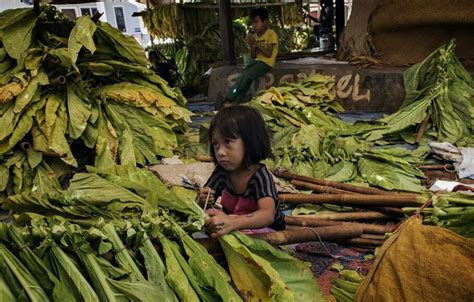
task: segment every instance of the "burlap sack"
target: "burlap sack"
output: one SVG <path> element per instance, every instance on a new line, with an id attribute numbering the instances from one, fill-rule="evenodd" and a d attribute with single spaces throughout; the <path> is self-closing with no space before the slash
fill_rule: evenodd
<path id="1" fill-rule="evenodd" d="M 472 46 L 474 42 L 474 0 L 401 0 L 397 1 L 387 0 L 354 0 L 351 15 L 340 41 L 340 46 L 338 52 L 338 58 L 346 60 L 353 56 L 373 56 L 381 60 L 386 64 L 403 66 L 421 61 L 433 51 L 453 38 L 457 40 L 456 54 L 466 66 L 474 66 L 474 52 Z"/>
<path id="2" fill-rule="evenodd" d="M 381 252 L 368 275 L 359 287 L 356 294 L 355 301 L 361 302 L 380 301 L 421 301 L 425 302 L 432 301 L 474 301 L 474 240 L 468 239 L 440 227 L 422 225 L 420 219 L 412 217 L 395 233 L 384 243 Z"/>

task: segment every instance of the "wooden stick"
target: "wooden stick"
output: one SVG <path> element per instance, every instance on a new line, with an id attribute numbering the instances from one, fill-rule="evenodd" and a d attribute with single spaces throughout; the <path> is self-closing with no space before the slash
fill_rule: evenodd
<path id="1" fill-rule="evenodd" d="M 255 234 L 251 235 L 252 238 L 263 240 L 273 245 L 283 245 L 315 241 L 330 241 L 338 239 L 351 238 L 359 237 L 363 233 L 362 229 L 354 226 L 330 226 L 314 228 L 306 227 L 298 229 L 290 229 L 282 231 L 273 232 L 262 234 Z"/>
<path id="2" fill-rule="evenodd" d="M 420 205 L 417 201 L 417 195 L 395 195 L 391 196 L 385 195 L 373 195 L 351 194 L 280 194 L 279 196 L 282 202 L 286 203 L 295 204 L 307 203 L 314 204 L 331 204 L 349 206 L 378 206 L 401 207 L 415 206 Z"/>
<path id="3" fill-rule="evenodd" d="M 285 222 L 287 225 L 300 226 L 316 227 L 329 226 L 338 226 L 347 225 L 355 227 L 362 228 L 363 233 L 385 235 L 383 234 L 393 232 L 396 226 L 379 225 L 371 224 L 350 222 L 334 221 L 308 217 L 303 216 L 285 216 Z"/>
<path id="4" fill-rule="evenodd" d="M 353 238 L 341 241 L 337 241 L 348 245 L 366 246 L 371 247 L 375 247 L 382 246 L 384 242 L 383 240 L 376 240 L 364 238 L 359 238 Z"/>
<path id="5" fill-rule="evenodd" d="M 334 213 L 330 213 L 324 214 L 326 213 L 310 215 L 305 215 L 306 217 L 311 218 L 327 220 L 345 221 L 364 220 L 371 220 L 384 219 L 395 218 L 391 215 L 388 215 L 383 213 L 372 211 L 365 212 L 350 212 Z"/>
<path id="6" fill-rule="evenodd" d="M 65 85 L 67 81 L 67 78 L 65 76 L 61 75 L 57 77 L 53 79 L 52 79 L 49 81 L 51 85 Z"/>
<path id="7" fill-rule="evenodd" d="M 383 241 L 385 237 L 384 235 L 368 234 L 363 234 L 358 238 L 362 238 L 376 240 L 381 240 Z"/>
<path id="8" fill-rule="evenodd" d="M 31 143 L 27 142 L 22 142 L 21 141 L 20 146 L 22 149 L 22 150 L 27 151 L 32 147 Z"/>
<path id="9" fill-rule="evenodd" d="M 276 176 L 288 179 L 297 180 L 315 184 L 323 186 L 328 186 L 340 189 L 358 193 L 362 194 L 385 195 L 393 195 L 394 192 L 385 191 L 380 189 L 363 187 L 356 186 L 348 184 L 331 181 L 326 180 L 322 179 L 299 175 L 284 171 L 275 170 L 273 172 Z"/>
<path id="10" fill-rule="evenodd" d="M 389 207 L 370 207 L 366 209 L 368 209 L 370 210 L 388 214 L 391 214 L 395 216 L 403 216 L 404 214 L 403 210 L 399 208 Z"/>
<path id="11" fill-rule="evenodd" d="M 332 226 L 341 225 L 344 223 L 340 221 L 336 221 L 320 219 L 308 217 L 305 217 L 308 215 L 303 215 L 305 216 L 285 216 L 285 223 L 289 226 L 304 226 L 313 227 Z"/>
<path id="12" fill-rule="evenodd" d="M 355 194 L 354 192 L 338 189 L 331 187 L 327 186 L 323 186 L 311 183 L 301 181 L 297 180 L 291 180 L 291 184 L 300 189 L 311 190 L 315 192 L 333 194 Z"/>
<path id="13" fill-rule="evenodd" d="M 454 170 L 454 166 L 451 164 L 439 164 L 435 165 L 417 165 L 417 169 L 418 168 L 422 170 L 440 170 L 444 171 L 448 170 L 450 171 Z"/>
<path id="14" fill-rule="evenodd" d="M 415 143 L 418 144 L 421 140 L 423 136 L 429 121 L 430 117 L 429 113 L 422 122 L 416 135 L 415 139 Z"/>

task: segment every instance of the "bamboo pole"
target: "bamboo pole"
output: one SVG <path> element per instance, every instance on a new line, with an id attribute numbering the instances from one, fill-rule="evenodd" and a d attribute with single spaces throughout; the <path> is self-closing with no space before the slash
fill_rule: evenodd
<path id="1" fill-rule="evenodd" d="M 375 247 L 382 246 L 384 242 L 383 240 L 376 240 L 364 238 L 357 237 L 359 238 L 352 238 L 347 240 L 339 241 L 347 245 L 366 246 L 369 247 Z"/>
<path id="2" fill-rule="evenodd" d="M 285 216 L 285 223 L 289 226 L 313 227 L 332 226 L 346 226 L 346 225 L 363 229 L 363 233 L 372 234 L 383 235 L 387 233 L 393 232 L 396 227 L 394 226 L 381 225 L 361 223 L 351 222 L 347 222 L 327 220 L 310 217 L 290 216 Z"/>
<path id="3" fill-rule="evenodd" d="M 366 209 L 379 212 L 389 214 L 396 216 L 403 216 L 404 214 L 403 210 L 401 208 L 389 207 L 369 207 Z"/>
<path id="4" fill-rule="evenodd" d="M 294 204 L 308 203 L 311 204 L 331 204 L 349 206 L 377 206 L 400 207 L 407 207 L 420 205 L 417 201 L 417 195 L 395 195 L 391 196 L 385 195 L 373 195 L 351 194 L 280 194 L 279 196 L 281 201 L 285 203 Z"/>
<path id="5" fill-rule="evenodd" d="M 313 228 L 307 227 L 296 229 L 290 229 L 282 231 L 279 231 L 262 234 L 255 234 L 251 235 L 252 238 L 263 240 L 273 245 L 283 245 L 315 241 L 330 241 L 340 239 L 359 237 L 363 232 L 362 229 L 354 226 L 347 226 L 329 226 Z"/>
<path id="6" fill-rule="evenodd" d="M 383 241 L 385 237 L 384 235 L 368 234 L 362 234 L 359 238 L 369 239 L 374 240 L 381 240 Z"/>
<path id="7" fill-rule="evenodd" d="M 326 220 L 345 221 L 364 220 L 368 220 L 387 219 L 394 218 L 394 216 L 378 212 L 372 211 L 365 212 L 348 212 L 320 214 L 309 215 L 305 215 L 306 217 L 311 218 Z"/>
<path id="8" fill-rule="evenodd" d="M 323 186 L 307 182 L 305 182 L 298 180 L 291 180 L 291 184 L 300 189 L 311 190 L 314 192 L 333 194 L 356 194 L 353 192 L 339 189 L 328 186 Z"/>
<path id="9" fill-rule="evenodd" d="M 374 188 L 361 187 L 348 184 L 331 181 L 326 180 L 317 178 L 300 175 L 295 174 L 285 171 L 274 170 L 273 172 L 276 176 L 288 179 L 297 180 L 315 184 L 323 186 L 328 186 L 340 189 L 358 193 L 362 194 L 385 195 L 393 195 L 394 192 L 385 191 L 380 189 Z"/>
<path id="10" fill-rule="evenodd" d="M 303 215 L 305 216 L 285 216 L 285 222 L 287 226 L 294 226 L 313 227 L 332 226 L 341 225 L 344 223 L 340 221 L 336 221 L 328 220 L 306 217 L 308 215 Z"/>
<path id="11" fill-rule="evenodd" d="M 437 170 L 448 171 L 450 172 L 454 170 L 454 166 L 451 164 L 435 164 L 433 165 L 417 165 L 417 169 L 418 168 L 422 170 Z"/>
<path id="12" fill-rule="evenodd" d="M 424 119 L 420 125 L 420 126 L 415 138 L 415 144 L 419 144 L 419 143 L 423 137 L 424 134 L 430 118 L 430 117 L 429 113 Z"/>

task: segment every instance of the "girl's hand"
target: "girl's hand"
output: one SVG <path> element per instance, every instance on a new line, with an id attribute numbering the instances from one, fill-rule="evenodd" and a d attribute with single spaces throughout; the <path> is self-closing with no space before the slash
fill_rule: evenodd
<path id="1" fill-rule="evenodd" d="M 208 205 L 208 206 L 214 204 L 215 200 L 215 191 L 208 187 L 206 187 L 201 189 L 200 188 L 199 197 L 199 203 L 201 207 L 205 207 L 204 206 L 208 197 L 209 194 Z"/>
<path id="2" fill-rule="evenodd" d="M 211 217 L 207 219 L 205 223 L 205 227 L 212 238 L 216 238 L 226 234 L 234 230 L 235 228 L 235 223 L 234 225 L 235 219 L 227 215 L 223 212 L 219 210 L 215 209 L 210 209 L 205 212 Z"/>

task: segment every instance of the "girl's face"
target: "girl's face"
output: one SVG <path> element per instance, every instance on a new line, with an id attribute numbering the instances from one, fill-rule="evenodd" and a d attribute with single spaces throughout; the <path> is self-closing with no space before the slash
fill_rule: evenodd
<path id="1" fill-rule="evenodd" d="M 229 172 L 235 171 L 241 168 L 244 157 L 245 151 L 243 140 L 240 138 L 228 138 L 222 137 L 219 131 L 215 130 L 212 134 L 212 143 L 214 151 L 218 164 L 224 169 Z"/>

